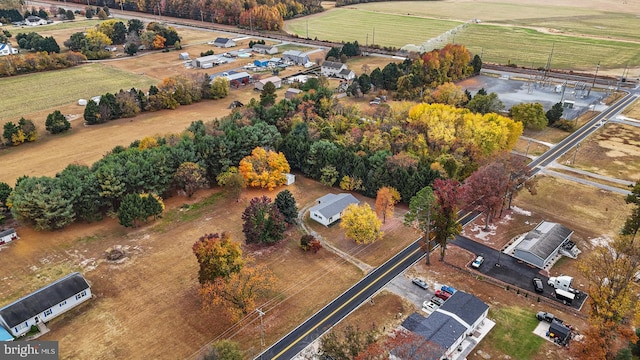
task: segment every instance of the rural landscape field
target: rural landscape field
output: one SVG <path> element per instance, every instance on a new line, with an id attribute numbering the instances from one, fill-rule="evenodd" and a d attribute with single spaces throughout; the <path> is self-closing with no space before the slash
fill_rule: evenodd
<path id="1" fill-rule="evenodd" d="M 242 159 L 250 154 L 249 144 L 268 142 L 267 149 L 288 153 L 321 149 L 307 158 L 288 158 L 296 180 L 290 185 L 242 187 L 238 197 L 219 176 L 213 176 L 192 195 L 174 184 L 163 194 L 161 214 L 125 227 L 116 207 L 104 211 L 101 221 L 76 220 L 63 228 L 40 230 L 26 220 L 14 219 L 9 210 L 0 214 L 0 230 L 14 228 L 20 238 L 0 247 L 0 308 L 72 272 L 78 271 L 90 282 L 93 298 L 47 323 L 49 331 L 37 339 L 59 341 L 61 359 L 204 359 L 221 340 L 230 340 L 238 350 L 237 355 L 219 359 L 252 359 L 418 239 L 424 231 L 406 218 L 416 193 L 397 199 L 384 213 L 374 190 L 361 185 L 378 177 L 408 187 L 415 181 L 432 187 L 435 178 L 458 184 L 456 210 L 479 212 L 458 234 L 493 251 L 506 258 L 509 245 L 545 220 L 571 228 L 570 238 L 581 251 L 577 259 L 565 257 L 537 273 L 544 278 L 569 274 L 578 293 L 594 291 L 593 280 L 584 268 L 592 255 L 615 243 L 638 207 L 630 190 L 640 177 L 639 101 L 595 125 L 593 119 L 636 88 L 618 83 L 619 92 L 601 85 L 602 101 L 565 125 L 576 124 L 568 131 L 558 127 L 522 128 L 507 150 L 480 155 L 484 148 L 438 124 L 427 132 L 428 115 L 417 115 L 422 102 L 436 102 L 438 91 L 426 88 L 419 99 L 403 99 L 398 90 L 380 88 L 362 93 L 339 90 L 348 80 L 320 77 L 318 88 L 308 90 L 283 106 L 289 88 L 305 86 L 285 83 L 273 92 L 274 100 L 270 105 L 264 91 L 255 91 L 253 83 L 276 74 L 282 78 L 311 70 L 319 72 L 329 47 L 295 42 L 296 37 L 330 41 L 399 49 L 407 44 L 462 45 L 485 63 L 543 68 L 552 54 L 550 68 L 621 78 L 633 85 L 640 76 L 640 36 L 637 31 L 640 4 L 630 1 L 590 0 L 578 3 L 571 1 L 442 0 L 374 2 L 341 6 L 324 1 L 325 11 L 284 21 L 283 32 L 232 33 L 230 26 L 214 30 L 206 22 L 179 20 L 180 47 L 126 55 L 121 45 L 109 60 L 94 60 L 69 68 L 0 78 L 0 125 L 18 123 L 21 118 L 33 120 L 38 139 L 15 146 L 2 137 L 0 181 L 15 189 L 24 178 L 57 177 L 71 164 L 96 171 L 107 156 L 187 145 L 170 154 L 181 160 L 202 153 Z M 404 271 L 334 327 L 321 329 L 342 338 L 350 330 L 373 331 L 380 344 L 412 313 L 421 311 L 433 291 L 445 284 L 472 295 L 489 306 L 487 318 L 496 324 L 465 356 L 469 359 L 609 359 L 628 350 L 631 359 L 635 338 L 625 332 L 636 324 L 637 282 L 620 284 L 623 310 L 604 349 L 609 353 L 575 353 L 578 344 L 594 345 L 593 295 L 579 309 L 534 292 L 529 277 L 522 288 L 491 278 L 492 269 L 471 267 L 479 253 L 449 242 L 442 262 L 439 247 Z M 309 63 L 293 65 L 276 72 L 263 68 L 251 73 L 251 84 L 228 86 L 227 95 L 95 124 L 89 124 L 79 100 L 135 88 L 147 95 L 177 78 L 199 79 L 206 75 L 248 71 L 246 65 L 276 57 L 288 50 L 309 51 Z M 204 295 L 194 243 L 213 233 L 226 233 L 242 252 L 246 265 L 273 274 L 270 290 L 237 319 Z M 562 146 L 561 142 L 584 126 L 594 130 L 538 173 L 499 200 L 499 208 L 473 208 L 463 196 L 465 179 L 481 168 L 511 156 L 531 161 Z M 349 193 L 378 213 L 380 237 L 360 244 L 339 221 L 327 227 L 310 216 L 309 209 L 327 194 Z M 274 201 L 283 190 L 290 191 L 299 212 L 298 223 L 287 226 L 280 241 L 267 245 L 248 241 L 244 213 L 263 195 Z M 250 42 L 262 39 L 279 48 L 279 55 L 257 54 L 208 69 L 194 68 L 180 56 L 186 52 L 192 59 L 209 50 L 219 54 L 250 48 Z M 16 34 L 30 30 L 55 38 L 64 53 L 63 42 L 73 34 L 94 28 L 104 21 L 77 15 L 75 20 L 33 27 L 0 26 L 14 35 L 10 40 L 17 48 Z M 535 316 L 538 311 L 552 312 L 574 328 L 574 339 L 565 347 L 532 332 L 540 323 Z M 342 57 L 357 78 L 393 63 L 400 73 L 403 57 L 379 56 Z M 48 115 L 59 109 L 72 128 L 56 135 L 45 130 Z M 507 108 L 491 122 L 480 145 L 498 143 L 490 132 L 511 120 Z M 318 339 L 295 359 L 318 359 L 324 347 Z M 208 42 L 221 37 L 235 38 L 236 46 L 220 50 Z M 320 251 L 309 251 L 300 241 L 308 233 L 322 244 Z M 139 13 L 111 9 L 113 20 L 126 22 Z M 246 172 L 246 165 L 220 160 L 226 166 L 215 175 L 232 175 L 230 165 Z M 202 150 L 205 136 L 231 139 Z M 354 150 L 352 157 L 340 159 L 336 148 Z M 134 160 L 115 165 L 114 173 L 122 173 Z M 115 262 L 107 257 L 116 249 L 126 255 Z M 418 278 L 427 282 L 427 293 L 411 282 Z M 171 25 L 171 17 L 140 17 L 145 23 L 159 18 Z M 447 107 L 441 117 L 442 125 L 455 113 Z M 369 171 L 369 166 L 387 166 L 387 173 Z M 640 259 L 635 252 L 631 261 L 640 272 Z M 485 75 L 507 81 L 503 75 L 492 73 Z M 436 115 L 440 103 L 426 109 Z M 85 9 L 83 4 L 67 4 L 70 8 Z M 349 174 L 340 174 L 340 166 L 351 169 Z M 209 160 L 203 156 L 194 163 L 205 164 Z M 10 196 L 0 209 L 12 206 Z M 356 353 L 335 359 L 356 359 Z M 259 129 L 247 136 L 243 128 Z M 245 139 L 246 144 L 233 144 L 234 139 Z M 427 359 L 423 352 L 410 359 Z M 463 24 L 463 30 L 444 34 Z M 455 239 L 455 225 L 447 241 Z M 327 88 L 330 98 L 319 98 Z M 103 185 L 97 193 L 110 193 Z M 515 74 L 512 81 L 526 81 Z M 312 168 L 324 160 L 322 169 Z M 167 163 L 176 161 L 164 154 Z"/>

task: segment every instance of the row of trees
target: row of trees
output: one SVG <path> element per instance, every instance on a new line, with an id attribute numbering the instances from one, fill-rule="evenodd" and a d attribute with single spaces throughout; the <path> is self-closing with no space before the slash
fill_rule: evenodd
<path id="1" fill-rule="evenodd" d="M 18 33 L 16 36 L 16 40 L 20 48 L 23 49 L 37 52 L 58 53 L 60 52 L 60 48 L 53 36 L 43 37 L 37 33 L 33 32 L 28 33 Z"/>
<path id="2" fill-rule="evenodd" d="M 10 121 L 6 122 L 3 127 L 3 137 L 5 140 L 5 144 L 15 146 L 17 146 L 25 142 L 33 142 L 37 140 L 38 136 L 37 130 L 35 125 L 32 120 L 23 118 L 18 121 L 18 125 Z"/>
<path id="3" fill-rule="evenodd" d="M 358 42 L 357 40 L 352 43 L 350 42 L 343 43 L 343 45 L 339 47 L 333 47 L 326 53 L 325 59 L 331 61 L 338 61 L 345 62 L 347 58 L 353 57 L 355 56 L 359 56 L 361 53 Z"/>

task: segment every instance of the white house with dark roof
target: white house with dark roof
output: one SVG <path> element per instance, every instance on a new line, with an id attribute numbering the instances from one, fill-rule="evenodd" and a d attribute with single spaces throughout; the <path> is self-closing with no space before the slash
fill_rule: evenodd
<path id="1" fill-rule="evenodd" d="M 18 54 L 18 49 L 12 47 L 11 44 L 7 43 L 0 43 L 0 56 L 2 56 Z"/>
<path id="2" fill-rule="evenodd" d="M 219 37 L 214 40 L 213 45 L 217 47 L 223 48 L 227 48 L 236 46 L 236 44 L 234 40 L 226 38 L 220 37 Z"/>
<path id="3" fill-rule="evenodd" d="M 48 21 L 37 16 L 32 16 L 34 15 L 27 17 L 24 22 L 26 26 L 31 26 L 46 25 Z"/>
<path id="4" fill-rule="evenodd" d="M 326 226 L 327 226 L 340 219 L 343 211 L 349 204 L 358 204 L 361 202 L 351 194 L 345 193 L 340 194 L 328 194 L 323 196 L 317 200 L 318 204 L 310 208 L 310 218 Z"/>
<path id="5" fill-rule="evenodd" d="M 342 69 L 336 76 L 345 80 L 352 80 L 354 79 L 356 75 L 354 71 L 344 68 L 346 69 Z"/>
<path id="6" fill-rule="evenodd" d="M 289 50 L 282 53 L 282 59 L 284 59 L 293 63 L 297 65 L 304 65 L 310 62 L 310 60 L 308 54 L 300 51 L 294 50 Z"/>
<path id="7" fill-rule="evenodd" d="M 14 228 L 9 228 L 0 232 L 0 245 L 3 245 L 19 238 Z"/>
<path id="8" fill-rule="evenodd" d="M 543 269 L 551 265 L 554 258 L 555 258 L 565 242 L 569 242 L 573 231 L 560 224 L 547 221 L 541 221 L 535 228 L 525 235 L 522 239 L 516 246 L 514 250 L 513 256 L 538 268 Z"/>
<path id="9" fill-rule="evenodd" d="M 89 285 L 85 278 L 79 273 L 75 272 L 68 275 L 28 295 L 0 308 L 0 326 L 9 332 L 13 337 L 19 337 L 29 332 L 32 325 L 36 325 L 41 322 L 47 322 L 91 298 L 91 290 Z"/>
<path id="10" fill-rule="evenodd" d="M 321 66 L 321 73 L 323 76 L 332 77 L 336 77 L 343 69 L 347 69 L 347 65 L 339 62 L 329 61 L 324 61 Z"/>
<path id="11" fill-rule="evenodd" d="M 488 330 L 484 329 L 482 335 L 478 329 L 486 325 L 490 328 L 495 324 L 486 318 L 489 306 L 473 295 L 461 291 L 457 291 L 437 309 L 427 317 L 415 313 L 411 315 L 402 323 L 402 327 L 421 336 L 441 349 L 440 354 L 434 354 L 433 358 L 428 360 L 464 358 L 483 337 Z M 474 337 L 473 341 L 466 340 L 470 337 Z"/>

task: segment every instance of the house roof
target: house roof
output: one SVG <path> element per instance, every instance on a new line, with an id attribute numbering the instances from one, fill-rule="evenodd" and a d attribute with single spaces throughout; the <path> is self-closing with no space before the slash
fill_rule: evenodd
<path id="1" fill-rule="evenodd" d="M 360 201 L 352 195 L 347 193 L 340 194 L 327 194 L 317 200 L 321 203 L 310 208 L 310 212 L 316 211 L 323 215 L 323 217 L 328 218 L 340 213 L 342 211 L 350 204 L 359 204 Z"/>
<path id="2" fill-rule="evenodd" d="M 37 16 L 33 16 L 33 15 L 28 17 L 24 20 L 26 20 L 30 22 L 37 22 L 43 20 L 39 17 Z"/>
<path id="3" fill-rule="evenodd" d="M 402 323 L 402 327 L 421 336 L 426 340 L 441 347 L 441 353 L 437 354 L 433 351 L 433 360 L 438 359 L 466 332 L 467 328 L 453 318 L 447 315 L 438 312 L 434 312 L 426 318 L 416 312 L 412 314 Z"/>
<path id="4" fill-rule="evenodd" d="M 564 241 L 573 234 L 573 231 L 560 224 L 546 221 L 543 221 L 526 235 L 522 241 L 516 246 L 516 250 L 525 251 L 530 253 L 544 260 L 554 253 L 557 248 L 561 246 Z"/>
<path id="5" fill-rule="evenodd" d="M 353 71 L 346 68 L 344 69 L 343 69 L 338 73 L 341 75 L 349 75 L 354 72 Z"/>
<path id="6" fill-rule="evenodd" d="M 225 77 L 230 81 L 246 78 L 248 78 L 251 76 L 246 72 L 236 72 L 232 73 L 230 72 L 228 73 L 230 74 Z"/>
<path id="7" fill-rule="evenodd" d="M 549 332 L 562 339 L 565 339 L 570 335 L 571 331 L 568 327 L 554 319 L 551 323 L 550 325 Z"/>
<path id="8" fill-rule="evenodd" d="M 288 88 L 286 92 L 290 93 L 299 94 L 303 92 L 302 90 L 295 88 Z"/>
<path id="9" fill-rule="evenodd" d="M 263 84 L 267 84 L 265 83 L 271 82 L 274 84 L 283 80 L 277 76 L 273 76 L 264 79 L 258 80 Z"/>
<path id="10" fill-rule="evenodd" d="M 325 61 L 322 65 L 323 68 L 336 69 L 341 69 L 345 64 L 338 62 L 329 61 Z"/>
<path id="11" fill-rule="evenodd" d="M 4 237 L 5 236 L 10 235 L 16 232 L 15 229 L 11 228 L 5 230 L 0 232 L 0 237 Z M 3 47 L 0 47 L 0 51 L 2 48 Z"/>
<path id="12" fill-rule="evenodd" d="M 225 44 L 232 40 L 227 38 L 219 37 L 215 39 L 214 43 L 218 43 Z"/>
<path id="13" fill-rule="evenodd" d="M 303 52 L 296 50 L 288 50 L 284 52 L 283 51 L 283 56 L 303 56 L 304 54 Z"/>
<path id="14" fill-rule="evenodd" d="M 252 48 L 258 49 L 262 49 L 267 50 L 271 49 L 275 46 L 272 45 L 256 44 L 254 44 Z"/>
<path id="15" fill-rule="evenodd" d="M 457 291 L 437 310 L 454 314 L 470 326 L 476 322 L 488 308 L 489 306 L 473 295 L 461 291 Z"/>
<path id="16" fill-rule="evenodd" d="M 12 303 L 0 308 L 0 316 L 6 323 L 11 328 L 23 322 L 61 302 L 91 287 L 80 273 L 76 272 L 68 275 L 26 296 L 17 300 Z"/>

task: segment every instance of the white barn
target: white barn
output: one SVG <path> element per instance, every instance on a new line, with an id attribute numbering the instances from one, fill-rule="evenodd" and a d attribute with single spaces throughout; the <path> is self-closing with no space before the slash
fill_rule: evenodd
<path id="1" fill-rule="evenodd" d="M 358 204 L 361 202 L 351 194 L 345 193 L 341 194 L 327 194 L 318 199 L 317 198 L 318 204 L 310 208 L 310 218 L 326 226 L 327 226 L 340 219 L 343 211 L 349 204 Z"/>
<path id="2" fill-rule="evenodd" d="M 68 275 L 28 295 L 0 308 L 0 326 L 9 332 L 13 337 L 19 337 L 29 332 L 32 325 L 36 325 L 41 322 L 47 322 L 91 298 L 91 290 L 89 285 L 85 278 L 79 273 L 75 272 Z"/>
<path id="3" fill-rule="evenodd" d="M 14 228 L 10 228 L 0 232 L 0 245 L 2 245 L 10 242 L 19 238 Z"/>
<path id="4" fill-rule="evenodd" d="M 573 231 L 560 224 L 547 221 L 542 221 L 521 240 L 515 248 L 513 256 L 518 259 L 537 267 L 543 269 L 551 264 L 553 259 L 557 256 L 562 246 L 565 242 L 569 241 Z"/>

